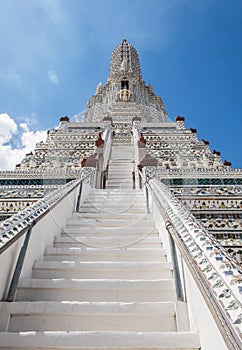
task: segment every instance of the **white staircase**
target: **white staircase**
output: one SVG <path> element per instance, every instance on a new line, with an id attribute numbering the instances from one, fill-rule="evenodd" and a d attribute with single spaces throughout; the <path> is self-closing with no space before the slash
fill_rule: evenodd
<path id="1" fill-rule="evenodd" d="M 112 142 L 111 159 L 109 162 L 108 178 L 106 188 L 111 189 L 133 189 L 133 184 L 132 173 L 134 169 L 133 160 L 133 148 L 131 145 L 131 140 L 129 135 L 122 136 L 117 135 Z"/>
<path id="2" fill-rule="evenodd" d="M 56 238 L 52 247 L 47 247 L 44 258 L 35 262 L 31 278 L 20 280 L 15 302 L 11 303 L 3 303 L 0 320 L 1 331 L 0 336 L 0 349 L 57 349 L 128 350 L 183 349 L 190 350 L 199 349 L 199 338 L 195 332 L 190 331 L 185 304 L 176 301 L 174 283 L 171 263 L 167 262 L 166 252 L 150 215 L 146 213 L 146 206 L 142 191 L 133 189 L 133 182 L 126 179 L 132 172 L 132 152 L 131 145 L 113 145 L 108 177 L 107 190 L 93 189 L 88 199 L 81 208 L 79 213 L 74 213 L 63 229 L 62 235 Z"/>

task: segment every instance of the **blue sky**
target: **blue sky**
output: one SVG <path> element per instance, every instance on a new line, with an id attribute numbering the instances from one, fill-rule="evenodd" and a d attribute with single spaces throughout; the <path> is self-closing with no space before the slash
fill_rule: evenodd
<path id="1" fill-rule="evenodd" d="M 70 0 L 0 0 L 0 163 L 0 169 L 9 169 L 41 138 L 45 136 L 45 131 L 58 125 L 60 116 L 67 115 L 71 118 L 85 109 L 89 97 L 95 93 L 96 86 L 100 81 L 105 82 L 108 75 L 111 52 L 124 38 L 136 48 L 140 57 L 142 73 L 145 82 L 153 85 L 156 93 L 163 99 L 171 121 L 179 114 L 186 117 L 186 126 L 196 128 L 199 138 L 209 140 L 211 148 L 221 151 L 222 158 L 231 161 L 234 167 L 242 167 L 241 147 L 242 107 L 242 0 L 236 0 Z"/>

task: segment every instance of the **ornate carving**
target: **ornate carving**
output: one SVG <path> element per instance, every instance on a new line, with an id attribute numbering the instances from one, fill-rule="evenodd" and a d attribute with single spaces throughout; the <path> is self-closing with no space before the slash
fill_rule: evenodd
<path id="1" fill-rule="evenodd" d="M 146 166 L 146 165 L 142 167 L 144 170 L 145 178 L 147 182 L 155 177 L 156 173 L 156 166 Z"/>

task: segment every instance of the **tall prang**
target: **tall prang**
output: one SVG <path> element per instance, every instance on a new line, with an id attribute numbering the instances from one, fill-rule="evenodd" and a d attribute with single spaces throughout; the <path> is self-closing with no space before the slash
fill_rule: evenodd
<path id="1" fill-rule="evenodd" d="M 26 155 L 13 171 L 1 172 L 0 182 L 2 191 L 0 200 L 1 204 L 1 220 L 5 219 L 30 205 L 49 192 L 78 177 L 86 160 L 98 167 L 100 172 L 99 181 L 107 172 L 99 163 L 98 157 L 97 144 L 106 139 L 106 131 L 108 127 L 111 131 L 116 142 L 129 142 L 138 143 L 139 155 L 139 162 L 156 162 L 156 178 L 167 185 L 170 189 L 189 209 L 216 238 L 241 262 L 242 246 L 242 174 L 241 169 L 233 169 L 230 162 L 226 160 L 222 161 L 219 151 L 211 150 L 207 140 L 199 140 L 197 136 L 197 130 L 193 128 L 187 129 L 184 124 L 185 118 L 181 116 L 177 116 L 174 122 L 168 120 L 162 99 L 156 95 L 150 83 L 146 85 L 143 81 L 138 54 L 135 48 L 124 39 L 114 50 L 111 57 L 109 76 L 105 84 L 98 83 L 95 95 L 89 99 L 86 110 L 83 115 L 83 122 L 72 121 L 67 117 L 62 117 L 58 128 L 49 130 L 46 142 L 37 143 L 35 150 Z"/>
<path id="2" fill-rule="evenodd" d="M 195 128 L 186 129 L 184 116 L 177 116 L 174 122 L 168 120 L 162 100 L 155 94 L 151 85 L 146 86 L 142 78 L 138 55 L 135 49 L 124 39 L 112 54 L 109 76 L 105 85 L 98 84 L 95 95 L 90 98 L 81 123 L 61 116 L 59 127 L 49 130 L 46 142 L 40 142 L 13 170 L 0 173 L 0 218 L 5 221 L 0 222 L 0 349 L 57 349 L 136 350 L 140 349 L 149 350 L 242 350 L 241 258 L 242 251 L 242 169 L 233 169 L 230 162 L 222 159 L 219 151 L 211 150 L 206 139 L 199 140 Z"/>
<path id="3" fill-rule="evenodd" d="M 113 51 L 111 59 L 109 76 L 105 85 L 98 84 L 95 95 L 90 98 L 88 103 L 86 112 L 84 114 L 84 122 L 101 122 L 104 117 L 112 117 L 114 123 L 132 123 L 132 117 L 142 117 L 142 121 L 147 122 L 167 122 L 167 115 L 164 109 L 164 105 L 160 97 L 155 94 L 153 88 L 150 83 L 147 87 L 142 78 L 139 59 L 136 49 L 131 45 L 127 43 L 126 39 L 123 39 L 122 43 Z"/>

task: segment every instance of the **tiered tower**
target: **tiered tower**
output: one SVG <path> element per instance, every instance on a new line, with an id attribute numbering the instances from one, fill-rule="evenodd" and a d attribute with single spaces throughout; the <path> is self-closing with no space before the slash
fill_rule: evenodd
<path id="1" fill-rule="evenodd" d="M 89 99 L 88 105 L 84 117 L 84 122 L 102 122 L 104 117 L 112 117 L 113 123 L 117 125 L 120 123 L 123 127 L 126 123 L 131 124 L 133 117 L 142 117 L 143 122 L 151 122 L 158 123 L 167 121 L 167 116 L 164 110 L 164 105 L 160 97 L 155 95 L 154 91 L 151 85 L 146 86 L 142 78 L 138 54 L 134 47 L 126 42 L 125 38 L 120 45 L 114 50 L 111 59 L 109 76 L 105 85 L 99 83 L 96 89 L 96 94 Z"/>
<path id="2" fill-rule="evenodd" d="M 105 139 L 105 127 L 112 125 L 112 131 L 116 138 L 131 137 L 133 124 L 138 132 L 140 153 L 139 162 L 147 153 L 157 160 L 157 166 L 156 177 L 170 187 L 171 191 L 183 202 L 202 223 L 229 251 L 241 263 L 242 246 L 242 216 L 241 212 L 242 204 L 242 169 L 232 169 L 229 161 L 222 162 L 220 154 L 217 150 L 210 150 L 208 141 L 197 139 L 196 129 L 186 129 L 183 116 L 178 116 L 174 122 L 169 121 L 161 98 L 155 94 L 153 87 L 144 83 L 141 72 L 138 54 L 135 48 L 124 39 L 115 49 L 112 54 L 109 75 L 105 85 L 98 84 L 95 95 L 89 99 L 86 110 L 83 115 L 83 122 L 70 121 L 68 117 L 61 118 L 59 127 L 49 131 L 46 142 L 38 143 L 34 151 L 26 155 L 13 171 L 0 172 L 1 195 L 0 199 L 1 209 L 1 219 L 9 217 L 65 183 L 78 177 L 82 166 L 82 161 L 92 155 L 97 159 L 95 142 L 101 137 Z"/>
<path id="3" fill-rule="evenodd" d="M 124 39 L 112 54 L 109 76 L 105 85 L 99 84 L 94 95 L 89 100 L 82 122 L 71 121 L 68 117 L 62 117 L 58 128 L 48 131 L 47 142 L 42 142 L 17 165 L 14 171 L 1 172 L 1 216 L 8 219 L 0 223 L 0 349 L 24 350 L 46 349 L 143 350 L 240 350 L 242 346 L 241 264 L 242 222 L 242 170 L 231 168 L 231 163 L 221 160 L 219 152 L 210 150 L 208 140 L 198 140 L 196 130 L 185 128 L 183 116 L 177 116 L 174 122 L 169 121 L 161 98 L 156 95 L 151 85 L 146 86 L 142 78 L 138 55 L 135 49 Z"/>

